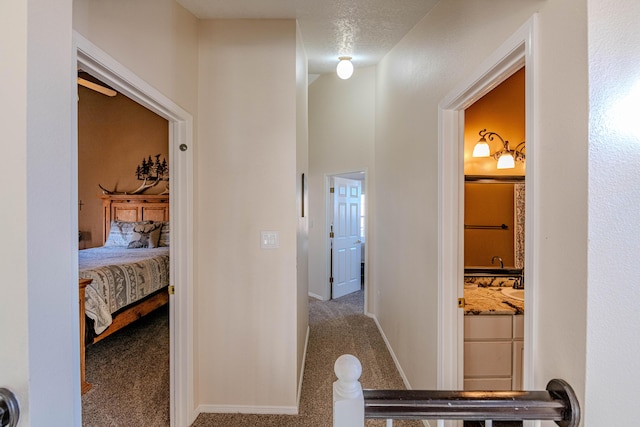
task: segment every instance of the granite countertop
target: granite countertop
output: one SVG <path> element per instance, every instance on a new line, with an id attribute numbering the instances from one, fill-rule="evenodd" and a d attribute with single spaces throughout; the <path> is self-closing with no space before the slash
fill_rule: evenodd
<path id="1" fill-rule="evenodd" d="M 473 285 L 465 285 L 464 289 L 465 307 L 465 315 L 501 314 L 506 315 L 524 314 L 524 302 L 505 296 L 501 291 L 502 287 L 498 287 L 494 286 L 484 287 Z"/>

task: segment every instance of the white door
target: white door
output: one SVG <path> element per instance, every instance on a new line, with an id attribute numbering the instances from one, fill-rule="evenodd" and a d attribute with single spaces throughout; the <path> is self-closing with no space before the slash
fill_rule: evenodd
<path id="1" fill-rule="evenodd" d="M 335 177 L 334 181 L 333 206 L 333 227 L 332 252 L 332 298 L 337 298 L 361 289 L 361 262 L 362 258 L 360 228 L 360 211 L 361 181 Z"/>

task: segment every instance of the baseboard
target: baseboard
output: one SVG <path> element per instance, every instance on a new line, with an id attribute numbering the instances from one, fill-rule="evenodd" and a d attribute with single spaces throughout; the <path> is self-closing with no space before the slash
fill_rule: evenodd
<path id="1" fill-rule="evenodd" d="M 411 390 L 412 388 L 406 376 L 403 371 L 401 366 L 387 338 L 376 316 L 370 313 L 367 313 L 367 316 L 373 319 L 381 335 L 399 373 L 404 384 L 407 389 Z"/>
<path id="2" fill-rule="evenodd" d="M 301 366 L 299 383 L 297 393 L 297 404 L 298 411 L 300 406 L 301 394 L 305 369 L 307 350 L 309 340 L 310 332 L 310 327 L 308 326 L 307 328 L 304 349 L 303 358 Z"/>
<path id="3" fill-rule="evenodd" d="M 374 314 L 370 313 L 366 313 L 367 316 L 373 319 L 381 335 L 398 371 L 402 379 L 405 386 L 407 390 L 413 390 L 406 376 L 403 371 L 401 366 L 387 338 L 377 318 Z M 428 420 L 421 420 L 425 427 L 431 427 L 431 426 Z"/>
<path id="4" fill-rule="evenodd" d="M 198 407 L 192 411 L 191 421 L 190 419 L 189 426 L 190 426 L 195 422 L 200 413 L 200 408 Z"/>
<path id="5" fill-rule="evenodd" d="M 320 300 L 324 300 L 325 299 L 321 296 L 311 292 L 310 293 L 309 291 L 308 296 L 313 298 L 316 299 Z"/>
<path id="6" fill-rule="evenodd" d="M 234 405 L 200 405 L 197 409 L 198 414 L 203 413 L 215 413 L 248 414 L 275 415 L 298 415 L 298 408 L 294 406 L 256 406 Z"/>
<path id="7" fill-rule="evenodd" d="M 304 354 L 301 366 L 300 377 L 297 393 L 297 401 L 295 407 L 279 406 L 256 406 L 234 405 L 199 405 L 195 412 L 194 421 L 200 413 L 229 413 L 252 414 L 275 415 L 297 415 L 299 411 L 306 359 L 308 345 L 310 333 L 310 329 L 308 326 L 306 334 L 304 349 Z"/>

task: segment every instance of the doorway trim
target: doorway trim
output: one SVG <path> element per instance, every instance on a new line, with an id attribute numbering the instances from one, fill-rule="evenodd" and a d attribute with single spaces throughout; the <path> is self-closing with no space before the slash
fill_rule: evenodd
<path id="1" fill-rule="evenodd" d="M 462 250 L 464 214 L 462 210 L 464 193 L 464 168 L 462 150 L 464 135 L 464 110 L 523 66 L 526 66 L 525 87 L 525 100 L 527 155 L 525 249 L 525 282 L 527 286 L 527 297 L 525 315 L 525 345 L 523 389 L 534 386 L 534 331 L 536 311 L 528 308 L 535 306 L 537 258 L 535 251 L 540 245 L 534 231 L 539 221 L 537 197 L 536 133 L 537 101 L 534 90 L 538 73 L 535 49 L 537 14 L 533 16 L 523 25 L 476 69 L 465 81 L 449 93 L 439 104 L 439 210 L 438 315 L 438 389 L 463 390 L 463 360 L 462 356 L 464 334 L 463 311 L 457 308 L 457 298 L 463 297 L 464 263 Z"/>
<path id="2" fill-rule="evenodd" d="M 175 294 L 170 296 L 169 308 L 170 324 L 170 426 L 188 426 L 195 420 L 193 384 L 193 266 L 192 262 L 193 232 L 193 118 L 190 114 L 74 30 L 73 37 L 75 61 L 81 68 L 131 99 L 169 121 L 169 155 L 171 188 L 170 197 L 171 238 L 170 253 L 170 281 L 175 287 Z M 72 118 L 77 122 L 77 103 L 74 103 Z M 77 123 L 72 123 L 75 135 L 74 140 L 77 145 Z M 181 151 L 182 144 L 186 145 L 187 151 Z"/>

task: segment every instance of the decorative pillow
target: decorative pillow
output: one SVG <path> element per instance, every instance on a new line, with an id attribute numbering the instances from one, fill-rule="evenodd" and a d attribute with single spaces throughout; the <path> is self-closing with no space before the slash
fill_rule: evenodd
<path id="1" fill-rule="evenodd" d="M 167 220 L 166 222 L 161 222 L 162 226 L 160 234 L 158 246 L 160 247 L 169 246 L 170 244 L 170 224 Z"/>
<path id="2" fill-rule="evenodd" d="M 139 224 L 149 224 L 149 221 L 135 222 L 114 221 L 111 222 L 110 231 L 104 246 L 107 247 L 127 247 L 132 239 L 133 231 L 134 227 Z"/>
<path id="3" fill-rule="evenodd" d="M 128 244 L 127 248 L 131 249 L 144 248 L 157 248 L 162 226 L 161 222 L 154 224 L 138 224 L 134 226 L 131 240 Z"/>

